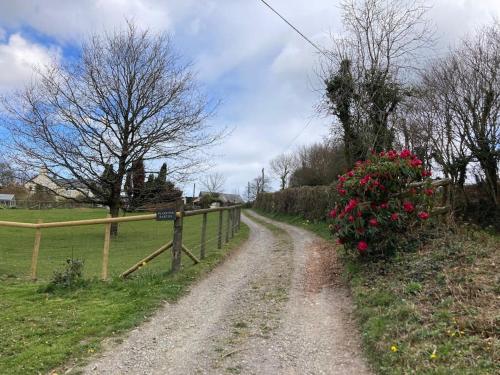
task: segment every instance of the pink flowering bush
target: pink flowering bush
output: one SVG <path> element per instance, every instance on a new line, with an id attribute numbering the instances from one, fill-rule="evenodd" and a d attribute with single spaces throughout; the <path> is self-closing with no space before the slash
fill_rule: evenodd
<path id="1" fill-rule="evenodd" d="M 421 160 L 408 150 L 404 150 L 399 153 L 392 150 L 372 155 L 369 159 L 363 162 L 359 161 L 352 170 L 338 177 L 337 189 L 338 197 L 335 207 L 329 213 L 331 231 L 338 236 L 338 242 L 350 249 L 357 250 L 360 254 L 387 255 L 404 246 L 407 235 L 414 228 L 419 227 L 428 220 L 434 192 L 427 177 L 432 173 L 424 169 Z M 425 182 L 417 186 L 410 185 L 421 180 Z"/>

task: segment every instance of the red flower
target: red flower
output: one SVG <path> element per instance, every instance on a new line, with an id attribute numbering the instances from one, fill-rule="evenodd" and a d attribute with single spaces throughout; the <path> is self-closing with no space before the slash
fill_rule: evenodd
<path id="1" fill-rule="evenodd" d="M 354 172 L 352 170 L 348 172 L 348 176 L 350 177 L 353 177 L 354 176 Z"/>
<path id="2" fill-rule="evenodd" d="M 410 164 L 412 165 L 410 166 L 417 167 L 419 166 L 422 165 L 422 161 L 419 159 L 414 159 L 412 160 L 411 160 Z"/>
<path id="3" fill-rule="evenodd" d="M 403 206 L 404 211 L 409 213 L 413 212 L 415 208 L 413 204 L 410 202 L 405 202 L 404 201 Z"/>
<path id="4" fill-rule="evenodd" d="M 344 218 L 345 214 L 346 213 L 342 212 L 339 214 L 339 218 L 342 219 Z"/>
<path id="5" fill-rule="evenodd" d="M 354 216 L 350 215 L 348 218 L 349 222 L 354 222 L 355 219 Z"/>
<path id="6" fill-rule="evenodd" d="M 424 211 L 422 213 L 421 211 L 418 215 L 419 218 L 423 220 L 427 220 L 429 217 L 430 216 L 429 213 L 428 213 Z"/>
<path id="7" fill-rule="evenodd" d="M 351 199 L 348 203 L 345 208 L 345 212 L 349 212 L 353 210 L 358 204 L 358 201 L 355 199 Z"/>
<path id="8" fill-rule="evenodd" d="M 383 151 L 382 150 L 379 154 L 380 157 L 384 157 L 385 156 L 385 152 Z"/>
<path id="9" fill-rule="evenodd" d="M 329 212 L 329 217 L 331 218 L 335 218 L 337 215 L 337 209 L 334 209 Z"/>
<path id="10" fill-rule="evenodd" d="M 397 153 L 393 150 L 389 150 L 387 154 L 390 160 L 392 160 L 396 159 L 397 155 Z"/>
<path id="11" fill-rule="evenodd" d="M 359 241 L 357 245 L 357 248 L 360 253 L 363 253 L 368 248 L 368 244 L 365 241 L 361 240 L 363 241 Z"/>
<path id="12" fill-rule="evenodd" d="M 376 218 L 373 218 L 369 220 L 369 225 L 372 226 L 377 226 L 379 224 Z"/>
<path id="13" fill-rule="evenodd" d="M 357 217 L 361 217 L 363 215 L 362 211 L 358 211 L 357 213 Z"/>
<path id="14" fill-rule="evenodd" d="M 432 196 L 434 192 L 435 191 L 431 188 L 429 188 L 425 190 L 424 193 L 429 196 Z"/>
<path id="15" fill-rule="evenodd" d="M 370 175 L 367 175 L 360 180 L 360 185 L 362 186 L 366 185 L 371 178 Z"/>
<path id="16" fill-rule="evenodd" d="M 342 183 L 344 183 L 346 181 L 346 177 L 342 176 L 338 176 L 338 180 Z"/>
<path id="17" fill-rule="evenodd" d="M 344 189 L 339 189 L 338 191 L 341 196 L 342 196 L 346 195 L 347 191 Z"/>
<path id="18" fill-rule="evenodd" d="M 400 156 L 402 158 L 407 158 L 411 156 L 411 152 L 408 149 L 404 149 L 406 150 L 401 151 Z"/>
<path id="19" fill-rule="evenodd" d="M 381 203 L 379 207 L 382 209 L 387 209 L 388 207 L 388 203 Z"/>
<path id="20" fill-rule="evenodd" d="M 429 170 L 430 171 L 422 170 L 422 174 L 421 172 L 422 177 L 425 177 L 433 175 L 431 174 L 433 173 Z"/>
<path id="21" fill-rule="evenodd" d="M 392 222 L 393 221 L 398 221 L 399 219 L 399 214 L 397 213 L 392 213 L 390 218 Z"/>

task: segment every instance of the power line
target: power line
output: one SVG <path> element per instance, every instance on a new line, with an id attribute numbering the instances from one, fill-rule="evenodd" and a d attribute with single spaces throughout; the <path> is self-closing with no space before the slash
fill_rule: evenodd
<path id="1" fill-rule="evenodd" d="M 283 16 L 268 3 L 264 0 L 259 0 L 287 24 L 297 33 L 312 46 L 323 55 L 328 58 L 330 57 L 316 44 L 306 36 L 296 27 Z"/>
<path id="2" fill-rule="evenodd" d="M 286 152 L 295 142 L 304 131 L 309 127 L 312 122 L 312 118 L 310 118 L 303 128 L 299 131 L 296 135 L 289 143 L 285 148 L 282 152 Z"/>

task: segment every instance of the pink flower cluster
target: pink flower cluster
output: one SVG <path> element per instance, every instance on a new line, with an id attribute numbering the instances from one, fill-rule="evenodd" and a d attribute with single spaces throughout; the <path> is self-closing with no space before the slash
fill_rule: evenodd
<path id="1" fill-rule="evenodd" d="M 333 232 L 337 233 L 340 243 L 356 249 L 361 253 L 374 249 L 381 238 L 388 238 L 396 232 L 404 231 L 411 220 L 419 219 L 423 221 L 429 219 L 430 215 L 423 207 L 424 198 L 428 201 L 434 194 L 434 190 L 429 187 L 407 189 L 406 183 L 420 180 L 431 175 L 430 171 L 424 169 L 422 160 L 406 149 L 399 152 L 392 150 L 378 153 L 372 152 L 372 156 L 367 161 L 357 161 L 353 169 L 338 177 L 336 188 L 339 195 L 338 202 L 328 215 L 336 224 L 331 226 Z"/>

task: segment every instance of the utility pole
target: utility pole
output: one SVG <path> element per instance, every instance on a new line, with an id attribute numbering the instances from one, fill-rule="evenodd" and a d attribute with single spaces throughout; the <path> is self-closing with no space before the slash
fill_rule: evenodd
<path id="1" fill-rule="evenodd" d="M 262 168 L 262 180 L 261 189 L 261 193 L 264 193 L 264 187 L 265 181 L 264 168 Z"/>

